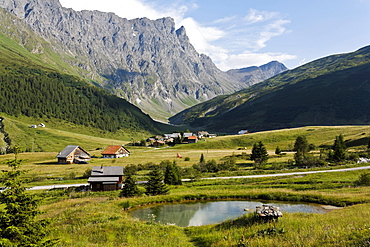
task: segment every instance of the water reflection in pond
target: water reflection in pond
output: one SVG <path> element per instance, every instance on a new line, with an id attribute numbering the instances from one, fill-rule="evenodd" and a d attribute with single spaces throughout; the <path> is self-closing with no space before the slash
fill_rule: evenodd
<path id="1" fill-rule="evenodd" d="M 131 211 L 132 217 L 147 221 L 153 220 L 164 224 L 174 224 L 181 227 L 196 226 L 219 223 L 226 220 L 239 217 L 247 213 L 254 212 L 256 207 L 265 204 L 279 207 L 284 214 L 284 212 L 325 213 L 325 210 L 320 205 L 306 204 L 299 204 L 283 202 L 272 202 L 250 201 L 218 201 L 210 202 L 184 203 L 161 205 L 147 207 Z M 249 209 L 249 211 L 245 211 L 244 209 Z"/>

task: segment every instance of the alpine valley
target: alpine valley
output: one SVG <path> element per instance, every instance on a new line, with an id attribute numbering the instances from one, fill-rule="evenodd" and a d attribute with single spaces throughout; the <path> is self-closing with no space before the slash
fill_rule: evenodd
<path id="1" fill-rule="evenodd" d="M 144 18 L 128 20 L 111 13 L 95 11 L 76 11 L 62 7 L 58 0 L 0 0 L 0 44 L 2 87 L 0 112 L 13 116 L 22 116 L 59 119 L 112 132 L 123 129 L 138 132 L 160 133 L 163 126 L 154 119 L 193 129 L 204 129 L 219 133 L 234 133 L 241 129 L 248 129 L 252 131 L 316 125 L 370 124 L 370 113 L 366 110 L 370 105 L 369 73 L 370 47 L 365 47 L 351 53 L 328 56 L 289 71 L 281 62 L 273 61 L 263 66 L 236 69 L 225 72 L 218 69 L 209 57 L 196 51 L 190 42 L 184 26 L 176 30 L 174 20 L 170 17 L 154 20 Z"/>
<path id="2" fill-rule="evenodd" d="M 370 123 L 370 114 L 368 110 L 370 106 L 370 45 L 351 53 L 329 56 L 309 63 L 292 70 L 287 71 L 267 80 L 235 93 L 227 96 L 220 96 L 179 113 L 170 119 L 173 124 L 187 123 L 194 127 L 206 127 L 211 130 L 221 130 L 227 133 L 234 133 L 241 129 L 248 129 L 252 131 L 267 130 L 314 125 L 361 125 Z"/>
<path id="3" fill-rule="evenodd" d="M 163 121 L 182 110 L 220 95 L 231 93 L 262 81 L 287 69 L 283 64 L 277 62 L 273 62 L 260 68 L 254 67 L 242 70 L 234 70 L 227 73 L 218 69 L 208 56 L 198 53 L 191 44 L 183 27 L 176 30 L 174 20 L 169 17 L 156 20 L 151 20 L 144 18 L 129 20 L 119 17 L 112 13 L 105 13 L 97 11 L 76 11 L 62 7 L 58 0 L 0 0 L 0 6 L 12 14 L 11 22 L 23 22 L 35 33 L 38 41 L 31 44 L 20 30 L 9 29 L 6 23 L 1 24 L 4 35 L 16 41 L 35 55 L 41 56 L 45 53 L 46 45 L 58 57 L 57 61 L 47 60 L 67 73 L 71 72 L 112 93 L 127 100 L 141 109 L 155 119 Z M 67 65 L 62 67 L 60 63 Z"/>

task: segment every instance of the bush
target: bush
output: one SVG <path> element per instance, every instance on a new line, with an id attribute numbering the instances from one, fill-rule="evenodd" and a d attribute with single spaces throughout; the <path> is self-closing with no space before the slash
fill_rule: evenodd
<path id="1" fill-rule="evenodd" d="M 186 157 L 185 156 L 184 161 L 190 161 L 190 157 Z"/>
<path id="2" fill-rule="evenodd" d="M 87 168 L 82 176 L 82 178 L 89 178 L 91 175 L 92 169 L 91 168 Z"/>
<path id="3" fill-rule="evenodd" d="M 364 173 L 360 175 L 357 181 L 355 181 L 355 185 L 358 186 L 370 186 L 370 173 Z"/>
<path id="4" fill-rule="evenodd" d="M 76 178 L 76 173 L 74 172 L 70 172 L 67 177 L 67 179 L 72 180 Z"/>

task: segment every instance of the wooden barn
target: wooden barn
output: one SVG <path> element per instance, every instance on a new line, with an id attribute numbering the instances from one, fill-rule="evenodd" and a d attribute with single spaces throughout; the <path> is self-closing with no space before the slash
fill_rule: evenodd
<path id="1" fill-rule="evenodd" d="M 98 166 L 92 168 L 91 176 L 89 177 L 88 182 L 90 184 L 92 192 L 93 191 L 111 191 L 118 190 L 122 188 L 123 178 L 123 167 L 119 166 Z"/>
<path id="2" fill-rule="evenodd" d="M 122 145 L 111 145 L 107 147 L 102 153 L 103 158 L 117 158 L 126 157 L 130 155 L 130 152 Z"/>
<path id="3" fill-rule="evenodd" d="M 63 164 L 71 164 L 76 163 L 74 164 L 84 163 L 88 163 L 86 162 L 90 160 L 90 154 L 80 147 L 76 145 L 69 145 L 57 155 L 56 158 L 58 158 L 58 163 Z"/>
<path id="4" fill-rule="evenodd" d="M 186 138 L 185 138 L 184 142 L 191 143 L 197 143 L 198 139 L 198 137 L 196 136 L 190 136 Z"/>

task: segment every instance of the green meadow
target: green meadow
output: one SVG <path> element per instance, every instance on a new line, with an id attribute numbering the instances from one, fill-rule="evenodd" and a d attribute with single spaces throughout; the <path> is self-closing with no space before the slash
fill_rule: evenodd
<path id="1" fill-rule="evenodd" d="M 53 218 L 51 237 L 60 239 L 60 246 L 319 246 L 368 246 L 370 239 L 370 227 L 368 219 L 370 215 L 370 200 L 369 187 L 354 187 L 353 183 L 358 177 L 361 172 L 339 172 L 334 174 L 309 175 L 301 177 L 290 177 L 263 179 L 242 179 L 187 182 L 180 186 L 171 186 L 170 195 L 154 196 L 146 196 L 131 198 L 119 198 L 117 192 L 97 193 L 87 192 L 73 193 L 50 191 L 54 200 L 46 201 L 41 208 L 45 213 L 41 217 Z M 323 214 L 295 213 L 287 213 L 275 223 L 263 223 L 252 213 L 239 218 L 217 224 L 195 227 L 180 227 L 169 225 L 162 225 L 158 223 L 140 221 L 130 216 L 130 210 L 141 206 L 158 203 L 166 203 L 183 202 L 191 200 L 225 200 L 228 199 L 247 199 L 311 202 L 341 207 Z"/>
<path id="2" fill-rule="evenodd" d="M 191 167 L 199 162 L 201 154 L 208 160 L 219 162 L 231 157 L 235 157 L 237 170 L 203 174 L 182 185 L 169 186 L 170 191 L 168 195 L 121 198 L 118 191 L 110 192 L 79 192 L 72 190 L 31 191 L 43 200 L 40 206 L 42 213 L 39 217 L 52 219 L 49 238 L 59 238 L 59 246 L 370 246 L 370 187 L 354 185 L 360 175 L 367 171 L 334 172 L 296 176 L 257 178 L 200 180 L 201 177 L 230 176 L 341 168 L 359 166 L 354 161 L 339 165 L 329 164 L 325 166 L 306 169 L 279 165 L 288 163 L 295 158 L 292 150 L 296 136 L 305 135 L 308 141 L 316 147 L 312 154 L 318 156 L 321 149 L 330 147 L 339 133 L 344 136 L 349 153 L 358 152 L 365 152 L 370 134 L 370 126 L 309 127 L 253 133 L 241 136 L 221 136 L 192 144 L 158 148 L 127 146 L 131 153 L 129 157 L 117 159 L 100 159 L 102 149 L 111 144 L 126 144 L 146 135 L 131 137 L 122 133 L 114 136 L 110 133 L 101 136 L 96 130 L 72 125 L 62 128 L 62 124 L 50 122 L 43 128 L 32 129 L 27 126 L 38 121 L 34 119 L 26 123 L 15 118 L 6 118 L 8 131 L 13 138 L 15 144 L 31 143 L 29 152 L 20 153 L 18 158 L 22 160 L 22 168 L 28 170 L 29 186 L 64 183 L 86 183 L 88 179 L 80 177 L 92 166 L 117 166 L 157 164 L 165 160 L 174 161 L 184 169 Z M 260 200 L 272 200 L 315 203 L 340 207 L 323 214 L 299 213 L 287 213 L 275 223 L 263 223 L 253 212 L 242 217 L 217 224 L 195 227 L 184 227 L 141 221 L 130 216 L 130 210 L 152 204 L 183 202 L 199 200 L 229 200 L 231 199 Z M 79 145 L 88 151 L 93 157 L 89 164 L 58 165 L 55 157 L 65 146 L 71 144 Z M 253 145 L 256 141 L 262 141 L 268 149 L 269 157 L 267 165 L 262 169 L 256 169 L 251 161 L 247 158 Z M 13 154 L 0 155 L 0 170 L 7 169 L 5 161 L 15 158 Z M 147 170 L 140 170 L 137 175 L 138 180 L 146 178 Z M 277 146 L 284 152 L 280 155 L 274 155 Z M 184 158 L 177 158 L 178 152 Z"/>

